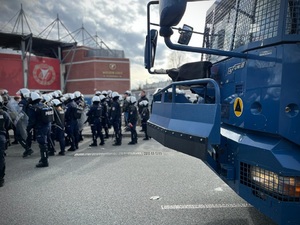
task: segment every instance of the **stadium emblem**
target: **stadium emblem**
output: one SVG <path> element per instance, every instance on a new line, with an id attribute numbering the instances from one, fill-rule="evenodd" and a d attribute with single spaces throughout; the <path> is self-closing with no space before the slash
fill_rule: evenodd
<path id="1" fill-rule="evenodd" d="M 109 64 L 110 71 L 111 70 L 115 70 L 116 68 L 116 64 L 111 63 L 112 64 Z"/>
<path id="2" fill-rule="evenodd" d="M 33 76 L 37 83 L 41 84 L 42 85 L 50 85 L 54 82 L 56 78 L 56 74 L 52 66 L 50 66 L 46 64 L 39 64 L 35 66 L 33 72 Z"/>

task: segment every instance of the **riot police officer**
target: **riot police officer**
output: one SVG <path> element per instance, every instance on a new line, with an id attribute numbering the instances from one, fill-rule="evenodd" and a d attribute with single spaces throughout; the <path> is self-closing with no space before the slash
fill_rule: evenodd
<path id="1" fill-rule="evenodd" d="M 121 126 L 121 108 L 119 102 L 119 96 L 118 92 L 112 92 L 112 100 L 110 114 L 110 122 L 113 127 L 115 135 L 115 143 L 112 145 L 117 146 L 121 145 L 122 141 Z"/>
<path id="2" fill-rule="evenodd" d="M 145 136 L 143 139 L 144 140 L 149 140 L 149 137 L 147 131 L 147 121 L 149 120 L 150 116 L 150 112 L 148 107 L 148 103 L 149 104 L 147 100 L 142 100 L 139 104 L 142 108 L 140 116 L 141 116 L 141 120 L 142 130 L 144 130 Z"/>
<path id="3" fill-rule="evenodd" d="M 122 106 L 122 110 L 124 114 L 124 121 L 126 129 L 127 132 L 128 122 L 128 116 L 129 106 L 129 102 L 127 100 L 128 97 L 131 96 L 131 93 L 128 89 L 124 94 L 123 104 Z"/>
<path id="4" fill-rule="evenodd" d="M 30 90 L 26 88 L 22 88 L 15 94 L 20 94 L 21 98 L 21 100 L 18 104 L 19 108 L 18 113 L 19 113 L 17 118 L 16 119 L 15 123 L 16 129 L 16 136 L 18 141 L 22 146 L 25 150 L 23 153 L 23 157 L 31 156 L 30 155 L 34 152 L 31 148 L 32 140 L 32 132 L 27 132 L 26 128 L 28 124 L 28 120 L 29 102 Z"/>
<path id="5" fill-rule="evenodd" d="M 127 99 L 129 103 L 128 112 L 128 125 L 130 129 L 131 135 L 131 141 L 127 144 L 134 145 L 132 144 L 137 144 L 137 136 L 136 127 L 138 119 L 138 113 L 137 109 L 135 105 L 136 101 L 136 97 L 132 96 L 127 97 Z"/>
<path id="6" fill-rule="evenodd" d="M 102 131 L 102 124 L 101 120 L 102 112 L 102 108 L 100 102 L 100 97 L 98 96 L 94 96 L 92 99 L 92 104 L 89 111 L 88 111 L 86 115 L 88 116 L 88 121 L 91 127 L 93 143 L 92 143 L 88 146 L 97 146 L 97 139 L 99 136 L 100 140 L 100 145 L 104 145 L 104 137 Z"/>
<path id="7" fill-rule="evenodd" d="M 78 118 L 78 126 L 79 132 L 78 130 L 79 136 L 79 142 L 82 141 L 83 141 L 83 137 L 82 133 L 85 120 L 84 115 L 84 111 L 86 107 L 86 103 L 85 103 L 83 94 L 79 91 L 76 91 L 72 94 L 74 94 L 74 100 L 77 105 L 77 110 L 81 111 L 82 115 Z"/>
<path id="8" fill-rule="evenodd" d="M 82 111 L 79 110 L 75 101 L 74 102 L 75 97 L 74 94 L 70 94 L 69 97 L 69 102 L 66 106 L 65 118 L 66 128 L 66 132 L 70 139 L 70 143 L 71 147 L 67 150 L 70 151 L 74 151 L 77 149 L 78 149 L 79 138 L 79 134 L 78 119 L 80 118 Z"/>
<path id="9" fill-rule="evenodd" d="M 110 125 L 109 124 L 109 118 L 108 105 L 106 101 L 106 97 L 105 96 L 101 94 L 99 97 L 101 102 L 102 112 L 101 120 L 102 126 L 103 130 L 104 128 L 105 133 L 105 137 L 106 139 L 109 138 L 109 129 L 108 129 Z"/>
<path id="10" fill-rule="evenodd" d="M 65 131 L 64 133 L 65 127 L 65 113 L 63 108 L 62 107 L 62 102 L 61 102 L 57 99 L 53 99 L 51 102 L 53 106 L 54 114 L 54 122 L 52 126 L 53 140 L 55 140 L 59 142 L 60 147 L 60 151 L 58 154 L 63 156 L 64 154 L 65 156 L 65 135 L 64 137 Z"/>
<path id="11" fill-rule="evenodd" d="M 29 107 L 28 115 L 29 119 L 27 129 L 28 133 L 29 132 L 33 129 L 35 129 L 36 133 L 36 139 L 39 145 L 41 158 L 39 162 L 36 166 L 37 167 L 48 167 L 48 137 L 50 132 L 51 126 L 51 122 L 53 122 L 53 110 L 51 107 L 47 106 L 41 102 L 41 97 L 38 93 L 34 92 L 31 92 L 30 95 L 31 100 L 31 104 Z"/>
<path id="12" fill-rule="evenodd" d="M 0 186 L 1 188 L 4 184 L 5 168 L 5 159 L 6 141 L 6 133 L 9 128 L 10 124 L 10 118 L 7 112 L 6 112 L 2 109 L 3 105 L 3 100 L 1 94 L 0 97 Z"/>

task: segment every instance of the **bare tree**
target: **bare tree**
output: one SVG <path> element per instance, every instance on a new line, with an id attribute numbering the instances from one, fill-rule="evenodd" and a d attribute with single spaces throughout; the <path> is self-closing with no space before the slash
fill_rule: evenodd
<path id="1" fill-rule="evenodd" d="M 186 63 L 187 59 L 187 57 L 185 53 L 180 51 L 174 51 L 171 53 L 170 54 L 168 58 L 168 66 L 171 68 L 177 68 L 183 64 Z"/>

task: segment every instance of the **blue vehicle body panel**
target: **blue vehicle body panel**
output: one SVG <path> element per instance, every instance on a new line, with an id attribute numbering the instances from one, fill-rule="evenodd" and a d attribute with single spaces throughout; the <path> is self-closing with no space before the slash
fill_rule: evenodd
<path id="1" fill-rule="evenodd" d="M 164 37 L 166 45 L 172 49 L 207 54 L 209 59 L 213 62 L 208 78 L 173 83 L 153 96 L 152 114 L 148 123 L 148 134 L 166 146 L 201 159 L 237 193 L 256 208 L 279 224 L 300 224 L 300 68 L 300 2 L 296 0 L 218 0 L 207 13 L 206 30 L 210 35 L 205 48 L 176 45 L 172 43 L 167 30 L 181 19 L 183 10 L 176 16 L 176 11 L 172 15 L 172 24 L 165 24 L 160 34 Z M 196 104 L 187 101 L 184 95 L 176 92 L 176 87 L 184 87 L 201 96 L 205 100 Z M 177 0 L 159 1 L 176 5 Z M 169 10 L 162 16 L 168 19 Z M 218 18 L 217 13 L 221 14 Z"/>

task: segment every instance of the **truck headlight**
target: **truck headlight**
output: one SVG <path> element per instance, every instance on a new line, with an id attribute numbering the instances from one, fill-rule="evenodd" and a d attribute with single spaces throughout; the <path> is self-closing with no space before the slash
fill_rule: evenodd
<path id="1" fill-rule="evenodd" d="M 300 177 L 281 176 L 271 171 L 266 170 L 256 166 L 251 166 L 250 169 L 250 174 L 252 182 L 253 182 L 259 187 L 271 192 L 290 197 L 300 197 Z"/>

